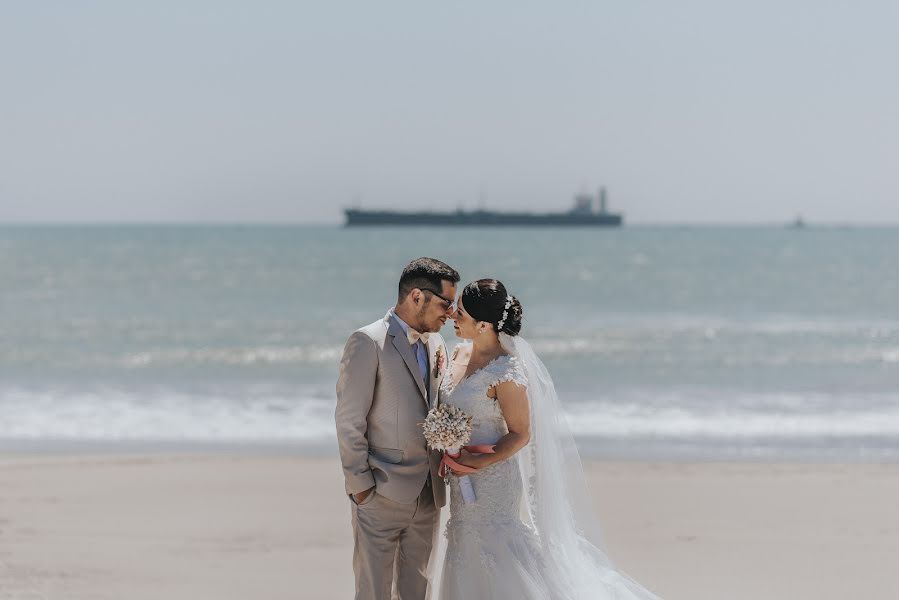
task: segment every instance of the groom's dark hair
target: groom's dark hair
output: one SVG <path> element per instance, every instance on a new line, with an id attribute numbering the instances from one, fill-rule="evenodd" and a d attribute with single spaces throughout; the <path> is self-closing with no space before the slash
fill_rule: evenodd
<path id="1" fill-rule="evenodd" d="M 444 280 L 456 283 L 460 281 L 460 276 L 458 272 L 443 262 L 433 258 L 423 257 L 412 261 L 405 268 L 399 281 L 398 299 L 401 303 L 414 288 L 427 289 L 438 292 L 442 291 L 442 284 Z"/>

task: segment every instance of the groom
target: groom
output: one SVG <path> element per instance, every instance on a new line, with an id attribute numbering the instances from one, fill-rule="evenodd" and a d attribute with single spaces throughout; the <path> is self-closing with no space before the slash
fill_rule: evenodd
<path id="1" fill-rule="evenodd" d="M 356 600 L 424 600 L 427 587 L 427 565 L 437 527 L 439 508 L 445 504 L 445 485 L 437 473 L 440 455 L 427 449 L 421 426 L 430 407 L 436 405 L 439 385 L 447 367 L 446 346 L 438 332 L 452 313 L 459 273 L 444 263 L 433 258 L 418 258 L 405 267 L 399 282 L 398 304 L 383 318 L 354 332 L 346 343 L 339 371 L 335 419 L 346 490 L 351 504 L 354 545 L 353 566 L 355 577 Z"/>

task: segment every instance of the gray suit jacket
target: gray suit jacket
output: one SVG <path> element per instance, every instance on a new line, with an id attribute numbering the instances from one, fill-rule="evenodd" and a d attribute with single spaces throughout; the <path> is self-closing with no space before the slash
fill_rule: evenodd
<path id="1" fill-rule="evenodd" d="M 420 494 L 430 471 L 435 503 L 439 507 L 444 506 L 446 493 L 442 478 L 436 476 L 441 454 L 427 449 L 421 426 L 430 407 L 437 404 L 439 385 L 448 365 L 445 343 L 439 334 L 431 334 L 428 341 L 429 369 L 427 390 L 421 378 L 418 363 L 402 327 L 389 314 L 384 318 L 354 332 L 347 341 L 341 362 L 337 384 L 336 428 L 347 494 L 358 493 L 375 486 L 378 493 L 391 500 L 402 503 L 413 503 Z M 443 357 L 440 372 L 435 372 L 438 348 Z"/>

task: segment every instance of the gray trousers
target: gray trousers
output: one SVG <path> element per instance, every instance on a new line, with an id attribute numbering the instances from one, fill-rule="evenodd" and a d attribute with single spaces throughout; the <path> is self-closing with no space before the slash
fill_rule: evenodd
<path id="1" fill-rule="evenodd" d="M 424 600 L 427 588 L 427 566 L 435 535 L 439 526 L 438 511 L 434 503 L 430 479 L 415 502 L 408 504 L 397 503 L 382 496 L 375 490 L 359 506 L 352 502 L 352 523 L 354 535 L 353 565 L 355 577 L 355 600 Z"/>

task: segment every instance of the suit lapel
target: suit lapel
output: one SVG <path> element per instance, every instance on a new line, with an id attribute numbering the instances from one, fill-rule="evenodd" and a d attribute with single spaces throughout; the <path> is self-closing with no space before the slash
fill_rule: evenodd
<path id="1" fill-rule="evenodd" d="M 444 372 L 446 367 L 446 351 L 439 339 L 436 335 L 430 335 L 428 344 L 429 366 L 429 390 L 430 406 L 433 407 L 437 405 L 440 379 Z M 443 364 L 438 365 L 437 354 L 438 350 L 443 354 Z M 435 375 L 439 365 L 439 371 Z"/>
<path id="2" fill-rule="evenodd" d="M 426 404 L 428 396 L 421 377 L 418 363 L 414 353 L 402 328 L 393 318 L 388 318 L 388 334 L 392 336 L 394 346 L 402 357 Z"/>

